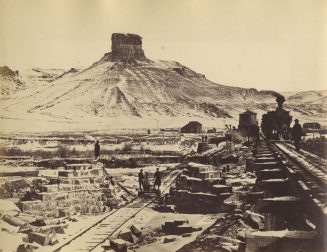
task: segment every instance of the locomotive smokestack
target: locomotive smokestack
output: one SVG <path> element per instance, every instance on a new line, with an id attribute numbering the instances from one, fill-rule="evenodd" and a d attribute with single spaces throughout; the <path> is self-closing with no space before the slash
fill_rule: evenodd
<path id="1" fill-rule="evenodd" d="M 285 101 L 285 100 L 284 96 L 280 95 L 276 95 L 276 101 L 278 105 L 278 108 L 281 109 L 283 108 L 283 104 Z"/>

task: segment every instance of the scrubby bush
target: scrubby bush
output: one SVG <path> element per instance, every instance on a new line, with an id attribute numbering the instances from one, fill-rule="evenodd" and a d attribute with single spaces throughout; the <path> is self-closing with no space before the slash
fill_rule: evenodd
<path id="1" fill-rule="evenodd" d="M 69 152 L 70 152 L 68 147 L 63 145 L 59 145 L 57 152 L 58 156 L 61 158 L 65 158 L 69 157 Z"/>
<path id="2" fill-rule="evenodd" d="M 9 181 L 5 182 L 0 188 L 0 197 L 3 198 L 9 198 L 13 197 L 14 193 L 19 193 L 24 190 L 25 190 L 30 187 L 30 186 L 27 181 L 23 179 L 18 179 L 20 180 Z"/>
<path id="3" fill-rule="evenodd" d="M 1 147 L 0 150 L 0 155 L 3 156 L 9 157 L 14 156 L 25 156 L 34 157 L 49 158 L 53 157 L 53 152 L 49 151 L 38 150 L 34 151 L 29 150 L 25 151 L 18 148 L 9 148 Z"/>
<path id="4" fill-rule="evenodd" d="M 0 146 L 0 155 L 3 156 L 23 156 L 24 154 L 25 153 L 21 150 L 17 148 L 6 148 L 2 146 L 1 148 Z"/>
<path id="5" fill-rule="evenodd" d="M 28 152 L 23 155 L 28 156 L 38 157 L 44 159 L 48 159 L 53 157 L 53 152 L 47 151 L 38 150 L 33 152 Z"/>
<path id="6" fill-rule="evenodd" d="M 134 159 L 129 159 L 130 166 L 131 168 L 135 168 L 138 167 L 138 164 L 136 160 Z"/>
<path id="7" fill-rule="evenodd" d="M 132 144 L 130 143 L 124 143 L 123 147 L 122 148 L 122 153 L 126 153 L 131 151 L 132 149 Z"/>

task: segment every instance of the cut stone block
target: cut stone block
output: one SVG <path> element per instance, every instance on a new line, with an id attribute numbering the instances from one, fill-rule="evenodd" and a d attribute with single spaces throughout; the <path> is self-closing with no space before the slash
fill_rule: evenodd
<path id="1" fill-rule="evenodd" d="M 168 243 L 176 241 L 176 237 L 170 236 L 166 237 L 165 236 L 163 243 Z"/>
<path id="2" fill-rule="evenodd" d="M 31 225 L 27 223 L 21 226 L 20 227 L 18 232 L 21 233 L 29 233 L 32 229 Z"/>
<path id="3" fill-rule="evenodd" d="M 105 251 L 109 251 L 113 252 L 115 251 L 111 249 L 110 245 L 110 241 L 107 239 L 106 241 L 105 239 L 105 243 L 104 241 L 101 246 L 104 250 Z"/>
<path id="4" fill-rule="evenodd" d="M 36 221 L 36 217 L 32 215 L 24 214 L 20 214 L 17 216 L 15 216 L 25 222 L 30 223 Z"/>
<path id="5" fill-rule="evenodd" d="M 173 222 L 175 226 L 176 224 L 176 226 L 184 224 L 189 223 L 188 220 L 174 220 Z"/>
<path id="6" fill-rule="evenodd" d="M 276 157 L 274 155 L 270 153 L 262 154 L 261 153 L 257 153 L 255 157 L 258 158 L 271 158 Z"/>
<path id="7" fill-rule="evenodd" d="M 272 252 L 276 251 L 280 252 L 299 251 L 320 251 L 312 247 L 315 243 L 314 240 L 316 237 L 316 232 L 310 231 L 294 231 L 282 230 L 280 231 L 262 231 L 246 233 L 245 240 L 246 240 L 245 244 L 246 244 L 245 252 L 258 252 L 263 251 Z"/>
<path id="8" fill-rule="evenodd" d="M 248 224 L 252 227 L 256 229 L 264 230 L 264 216 L 247 210 L 245 213 L 245 218 Z"/>
<path id="9" fill-rule="evenodd" d="M 118 233 L 118 238 L 123 240 L 126 241 L 133 243 L 134 242 L 133 235 L 131 230 L 126 228 L 126 229 L 121 230 L 119 234 Z"/>
<path id="10" fill-rule="evenodd" d="M 256 157 L 255 162 L 256 163 L 261 163 L 272 162 L 276 161 L 276 158 L 274 157 Z"/>
<path id="11" fill-rule="evenodd" d="M 271 161 L 273 162 L 267 162 L 259 163 L 255 162 L 251 164 L 250 163 L 250 168 L 254 169 L 255 170 L 272 169 L 278 167 L 279 167 L 280 163 L 275 161 Z"/>
<path id="12" fill-rule="evenodd" d="M 229 193 L 233 190 L 232 189 L 230 186 L 222 185 L 213 185 L 212 187 L 212 191 L 214 194 Z"/>
<path id="13" fill-rule="evenodd" d="M 300 199 L 296 197 L 292 196 L 285 196 L 281 197 L 265 198 L 259 201 L 256 207 L 257 208 L 259 212 L 266 213 L 282 213 L 286 214 L 289 213 L 294 212 L 294 209 L 300 207 Z"/>
<path id="14" fill-rule="evenodd" d="M 40 233 L 48 233 L 55 232 L 53 233 L 63 234 L 65 233 L 64 228 L 67 228 L 68 226 L 68 224 L 64 224 L 66 225 L 53 225 L 45 226 L 37 228 L 33 228 L 33 231 Z"/>
<path id="15" fill-rule="evenodd" d="M 65 170 L 63 171 L 58 171 L 58 176 L 61 177 L 65 177 L 70 178 L 74 177 L 73 172 L 72 170 Z"/>
<path id="16" fill-rule="evenodd" d="M 176 220 L 174 221 L 168 221 L 163 225 L 162 226 L 162 230 L 167 234 L 181 234 L 188 233 L 196 231 L 192 226 L 188 225 L 188 221 L 182 220 Z"/>
<path id="17" fill-rule="evenodd" d="M 177 229 L 178 234 L 181 234 L 190 233 L 194 231 L 193 227 L 189 225 L 185 224 L 178 226 Z"/>
<path id="18" fill-rule="evenodd" d="M 58 240 L 55 232 L 51 232 L 49 235 L 49 245 L 54 245 L 60 242 Z"/>
<path id="19" fill-rule="evenodd" d="M 11 216 L 7 214 L 6 214 L 2 217 L 3 219 L 3 220 L 10 224 L 14 226 L 22 226 L 26 224 L 26 222 L 14 216 Z"/>
<path id="20" fill-rule="evenodd" d="M 258 171 L 257 174 L 258 180 L 278 179 L 284 179 L 285 177 L 285 172 L 278 168 L 273 168 L 275 169 L 266 169 Z"/>
<path id="21" fill-rule="evenodd" d="M 50 235 L 48 234 L 36 233 L 32 232 L 28 234 L 28 235 L 30 242 L 35 242 L 43 246 L 45 246 L 49 245 L 50 239 Z"/>
<path id="22" fill-rule="evenodd" d="M 293 192 L 292 191 L 291 185 L 289 179 L 267 179 L 269 180 L 265 180 L 257 181 L 256 189 L 262 191 L 270 192 L 273 193 L 268 195 L 270 196 L 278 196 L 289 195 Z"/>
<path id="23" fill-rule="evenodd" d="M 78 171 L 79 170 L 85 170 L 90 169 L 92 168 L 92 164 L 67 164 L 66 167 L 67 170 L 74 170 Z"/>
<path id="24" fill-rule="evenodd" d="M 41 191 L 44 192 L 57 192 L 59 190 L 59 186 L 57 185 L 45 185 L 41 186 Z"/>
<path id="25" fill-rule="evenodd" d="M 35 242 L 43 246 L 52 245 L 58 243 L 58 240 L 55 233 L 54 232 L 46 233 L 46 234 L 34 232 L 30 232 L 29 234 L 28 232 L 28 237 L 30 242 Z"/>
<path id="26" fill-rule="evenodd" d="M 30 244 L 20 244 L 17 248 L 16 252 L 31 252 L 36 251 L 37 247 Z"/>
<path id="27" fill-rule="evenodd" d="M 130 228 L 131 232 L 137 237 L 140 238 L 142 236 L 142 232 L 140 228 L 135 225 L 132 225 Z"/>
<path id="28" fill-rule="evenodd" d="M 110 240 L 110 247 L 117 252 L 127 252 L 127 247 L 128 243 L 125 241 L 121 239 L 116 239 L 114 240 Z"/>
<path id="29" fill-rule="evenodd" d="M 56 170 L 50 169 L 47 169 L 43 170 L 39 170 L 38 172 L 38 176 L 43 177 L 49 177 L 54 178 L 58 177 L 58 172 L 60 171 Z"/>

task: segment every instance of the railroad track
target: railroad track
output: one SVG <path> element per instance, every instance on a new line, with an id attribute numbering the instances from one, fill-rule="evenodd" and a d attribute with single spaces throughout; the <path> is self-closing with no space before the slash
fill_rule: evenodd
<path id="1" fill-rule="evenodd" d="M 291 186 L 293 193 L 287 192 L 281 197 L 271 198 L 268 200 L 280 200 L 284 199 L 293 200 L 300 200 L 300 210 L 304 219 L 306 219 L 305 215 L 313 222 L 319 234 L 325 235 L 327 232 L 327 179 L 326 160 L 305 151 L 297 152 L 294 147 L 287 142 L 279 141 L 263 141 L 259 141 L 257 146 L 254 164 L 253 168 L 261 170 L 259 173 L 266 173 L 267 178 L 262 181 L 262 184 L 274 183 L 274 181 L 278 183 L 287 183 Z M 275 172 L 274 176 L 278 176 L 278 179 L 272 178 L 269 179 L 269 171 L 272 175 Z M 262 170 L 262 167 L 270 167 L 270 168 Z M 275 174 L 279 172 L 279 176 Z M 278 191 L 278 187 L 274 189 Z"/>
<path id="2" fill-rule="evenodd" d="M 283 155 L 285 159 L 289 164 L 289 166 L 292 166 L 298 173 L 302 174 L 303 179 L 307 180 L 311 184 L 315 183 L 316 188 L 321 187 L 322 193 L 327 190 L 327 176 L 326 161 L 323 159 L 311 153 L 304 151 L 297 152 L 293 146 L 288 143 L 284 142 L 272 142 L 278 152 Z"/>
<path id="3" fill-rule="evenodd" d="M 96 251 L 100 249 L 102 243 L 106 241 L 110 237 L 115 236 L 128 221 L 132 219 L 145 208 L 156 200 L 156 198 L 148 200 L 141 198 L 136 198 L 135 196 L 135 200 L 123 207 L 115 210 L 111 212 L 106 216 L 102 219 L 81 233 L 77 235 L 59 247 L 54 250 L 54 252 L 58 252 L 89 251 Z M 163 183 L 164 187 L 162 193 L 168 190 L 181 172 L 182 171 L 177 170 L 173 170 L 169 177 L 163 179 Z"/>
<path id="4" fill-rule="evenodd" d="M 309 164 L 314 166 L 320 170 L 324 173 L 327 173 L 327 160 L 317 155 L 304 150 L 300 150 L 300 152 L 298 152 L 296 151 L 294 146 L 287 142 L 283 141 L 281 141 L 273 143 L 280 148 L 278 149 L 280 149 L 284 148 L 284 152 L 286 151 L 293 154 L 291 154 L 294 158 L 301 159 Z"/>

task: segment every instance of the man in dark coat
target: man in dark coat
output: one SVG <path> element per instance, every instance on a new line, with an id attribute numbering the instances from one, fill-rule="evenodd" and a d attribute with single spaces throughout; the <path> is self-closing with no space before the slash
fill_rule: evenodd
<path id="1" fill-rule="evenodd" d="M 143 185 L 144 181 L 144 177 L 143 170 L 142 168 L 138 174 L 139 188 L 140 191 L 143 191 L 144 187 Z"/>
<path id="2" fill-rule="evenodd" d="M 154 189 L 156 185 L 157 187 L 158 185 L 158 190 L 160 189 L 161 183 L 161 172 L 160 174 L 159 169 L 158 167 L 155 173 L 154 172 L 154 177 L 155 181 L 154 182 Z"/>
<path id="3" fill-rule="evenodd" d="M 294 141 L 294 145 L 296 149 L 296 151 L 300 151 L 300 143 L 303 132 L 302 134 L 302 127 L 299 123 L 299 120 L 297 119 L 295 119 L 295 123 L 292 129 L 292 140 Z"/>
<path id="4" fill-rule="evenodd" d="M 98 139 L 95 144 L 94 155 L 95 155 L 95 159 L 98 159 L 100 155 L 100 145 Z"/>

